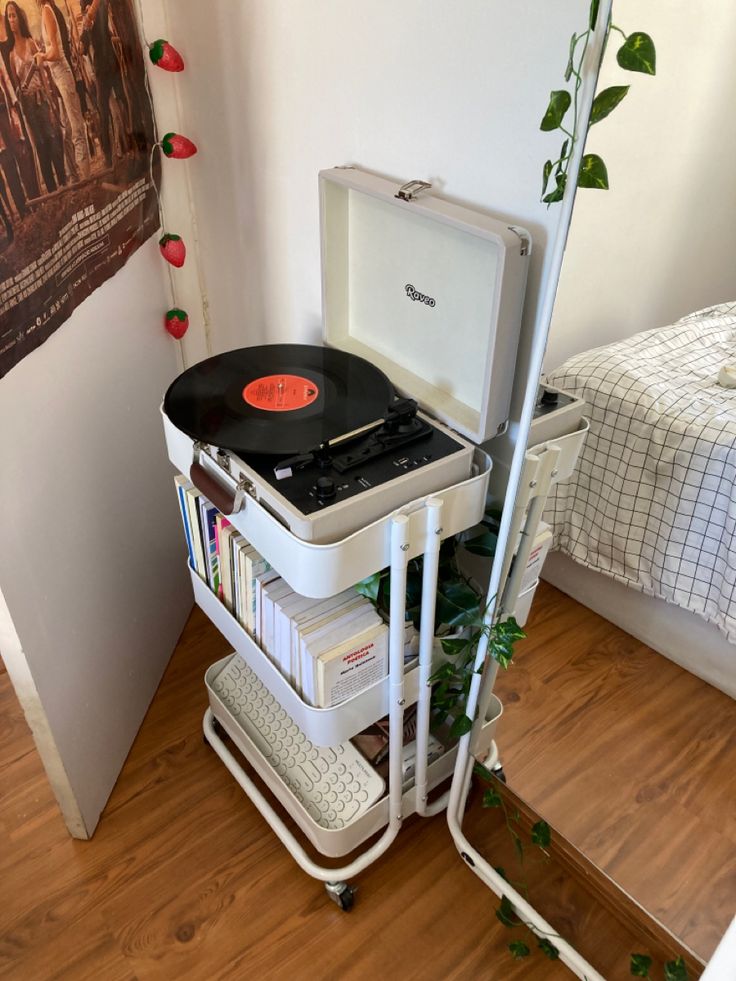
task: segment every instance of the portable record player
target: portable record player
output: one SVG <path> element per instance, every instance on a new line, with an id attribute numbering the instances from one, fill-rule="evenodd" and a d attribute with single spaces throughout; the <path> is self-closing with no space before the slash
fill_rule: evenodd
<path id="1" fill-rule="evenodd" d="M 174 381 L 164 400 L 163 415 L 171 457 L 182 433 L 192 441 L 191 479 L 223 512 L 232 514 L 253 498 L 301 541 L 333 543 L 404 504 L 464 481 L 481 470 L 490 471 L 490 461 L 476 447 L 503 429 L 507 420 L 530 248 L 528 234 L 479 212 L 427 195 L 429 185 L 418 181 L 403 186 L 353 168 L 338 168 L 320 173 L 324 345 L 267 345 L 228 352 L 195 365 Z"/>

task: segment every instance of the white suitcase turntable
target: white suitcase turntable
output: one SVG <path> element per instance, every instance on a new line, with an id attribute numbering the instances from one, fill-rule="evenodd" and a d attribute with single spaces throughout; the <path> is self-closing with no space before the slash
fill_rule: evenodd
<path id="1" fill-rule="evenodd" d="M 338 168 L 320 173 L 324 335 L 325 347 L 287 344 L 245 348 L 215 356 L 190 368 L 171 385 L 163 404 L 164 423 L 171 460 L 226 514 L 238 513 L 252 499 L 299 540 L 315 544 L 335 543 L 410 502 L 469 481 L 473 484 L 473 512 L 482 513 L 491 460 L 477 447 L 504 429 L 507 420 L 530 250 L 529 233 L 484 214 L 428 195 L 429 185 L 418 180 L 403 186 L 353 168 Z"/>

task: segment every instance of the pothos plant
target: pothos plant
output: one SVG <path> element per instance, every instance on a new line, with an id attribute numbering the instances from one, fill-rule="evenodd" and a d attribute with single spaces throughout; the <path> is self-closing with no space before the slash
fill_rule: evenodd
<path id="1" fill-rule="evenodd" d="M 557 160 L 546 160 L 543 169 L 542 200 L 549 205 L 562 200 L 568 179 L 568 172 L 573 148 L 579 137 L 578 97 L 582 82 L 582 69 L 590 38 L 598 19 L 600 0 L 591 0 L 587 30 L 573 33 L 570 41 L 568 59 L 564 75 L 565 83 L 572 83 L 572 93 L 568 88 L 553 90 L 540 127 L 542 131 L 560 130 L 564 137 Z M 625 71 L 656 75 L 656 50 L 651 36 L 639 30 L 628 35 L 617 25 L 609 23 L 607 41 L 611 31 L 619 33 L 624 39 L 616 54 L 617 64 Z M 587 188 L 608 189 L 609 185 L 607 168 L 601 157 L 594 153 L 584 153 L 576 185 Z M 588 126 L 596 124 L 612 113 L 628 94 L 630 85 L 615 85 L 604 89 L 595 96 Z M 548 192 L 549 180 L 554 174 L 554 188 Z M 567 116 L 572 106 L 572 113 L 569 122 Z"/>
<path id="2" fill-rule="evenodd" d="M 463 570 L 459 561 L 460 550 L 492 559 L 495 552 L 500 512 L 489 511 L 471 535 L 452 536 L 443 542 L 440 549 L 435 610 L 435 630 L 447 659 L 432 675 L 431 724 L 434 730 L 449 725 L 451 738 L 459 738 L 471 730 L 474 721 L 466 714 L 465 708 L 472 680 L 477 649 L 482 637 L 488 637 L 488 655 L 506 669 L 512 661 L 514 644 L 525 635 L 513 617 L 494 623 L 485 622 L 486 600 L 479 587 Z M 406 617 L 419 629 L 422 597 L 423 561 L 421 557 L 409 561 L 407 571 L 406 600 Z M 356 584 L 358 592 L 370 599 L 381 613 L 388 617 L 390 602 L 390 571 L 385 569 Z"/>

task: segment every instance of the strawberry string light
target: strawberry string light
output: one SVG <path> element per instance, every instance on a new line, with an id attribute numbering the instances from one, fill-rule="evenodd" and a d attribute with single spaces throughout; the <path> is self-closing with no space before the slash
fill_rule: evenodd
<path id="1" fill-rule="evenodd" d="M 165 155 L 170 158 L 179 159 L 185 159 L 190 157 L 197 153 L 197 148 L 195 144 L 185 136 L 173 132 L 169 132 L 160 140 L 160 145 Z"/>
<path id="2" fill-rule="evenodd" d="M 164 259 L 171 265 L 177 268 L 181 268 L 184 264 L 186 256 L 186 249 L 185 244 L 181 237 L 177 235 L 166 233 L 159 241 L 160 252 Z"/>
<path id="3" fill-rule="evenodd" d="M 150 160 L 151 182 L 157 198 L 162 230 L 165 227 L 163 209 L 159 192 L 153 173 L 153 165 L 154 155 L 157 147 L 168 158 L 181 160 L 190 158 L 197 153 L 197 146 L 187 137 L 174 132 L 168 132 L 152 147 Z M 184 70 L 184 60 L 178 50 L 167 40 L 160 38 L 151 43 L 146 39 L 143 27 L 143 16 L 142 1 L 138 0 L 140 23 L 144 43 L 148 50 L 150 61 L 157 67 L 167 72 L 176 73 Z M 186 246 L 180 235 L 166 232 L 159 240 L 159 250 L 162 257 L 171 267 L 180 268 L 184 265 L 186 257 Z M 177 306 L 173 306 L 164 314 L 163 321 L 165 329 L 174 339 L 181 340 L 189 326 L 189 318 L 187 312 Z M 155 108 L 146 74 L 146 87 L 155 119 Z M 171 291 L 175 303 L 174 280 L 170 274 Z"/>
<path id="4" fill-rule="evenodd" d="M 149 56 L 152 63 L 163 70 L 170 72 L 181 72 L 184 68 L 184 62 L 178 51 L 167 41 L 163 39 L 158 39 L 149 46 Z"/>
<path id="5" fill-rule="evenodd" d="M 178 340 L 182 338 L 186 332 L 189 326 L 189 319 L 186 311 L 175 307 L 166 312 L 164 319 L 165 328 L 171 336 Z"/>

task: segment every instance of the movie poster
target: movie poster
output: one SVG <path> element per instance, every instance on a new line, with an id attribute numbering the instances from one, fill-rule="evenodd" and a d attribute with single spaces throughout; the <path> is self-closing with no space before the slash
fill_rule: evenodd
<path id="1" fill-rule="evenodd" d="M 131 0 L 0 0 L 0 377 L 43 342 L 67 319 L 76 306 L 123 265 L 128 257 L 159 227 L 157 204 L 150 173 L 151 149 L 155 141 L 152 114 L 145 86 L 144 55 Z"/>

